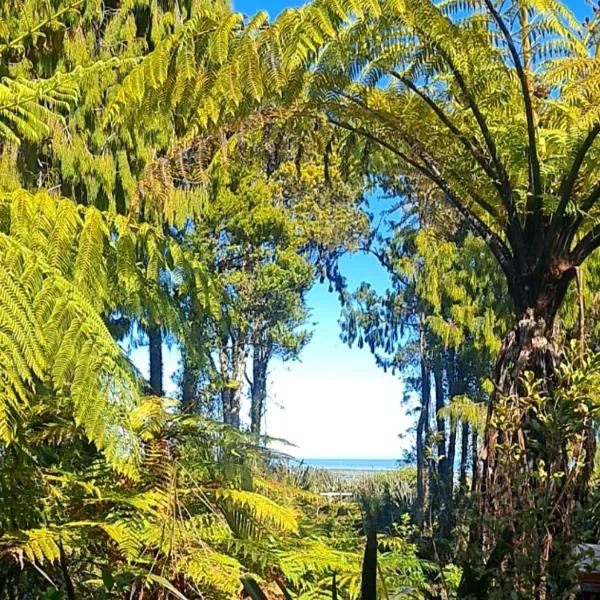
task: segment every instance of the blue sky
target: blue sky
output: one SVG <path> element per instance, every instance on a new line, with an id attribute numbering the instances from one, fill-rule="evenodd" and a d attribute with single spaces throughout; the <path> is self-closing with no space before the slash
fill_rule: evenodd
<path id="1" fill-rule="evenodd" d="M 399 435 L 409 432 L 413 422 L 402 402 L 404 393 L 401 379 L 377 368 L 368 349 L 349 348 L 340 341 L 338 320 L 340 308 L 336 295 L 328 292 L 327 285 L 316 284 L 307 297 L 311 308 L 315 334 L 299 362 L 273 365 L 270 376 L 270 401 L 266 418 L 267 433 L 272 436 L 285 439 L 297 446 L 287 451 L 301 458 L 400 458 L 403 448 L 410 446 L 410 436 L 400 439 Z M 384 289 L 387 281 L 385 273 L 371 257 L 356 255 L 345 257 L 342 262 L 342 270 L 352 290 L 366 279 L 377 288 Z M 268 0 L 234 0 L 235 9 L 249 15 L 265 8 L 272 18 L 286 7 L 299 6 L 304 2 Z M 167 351 L 165 362 L 165 386 L 168 393 L 175 390 L 169 376 L 177 369 L 178 356 L 176 351 Z M 568 4 L 580 19 L 589 12 L 585 0 L 571 0 Z M 137 349 L 133 358 L 143 369 L 147 362 L 146 349 Z"/>

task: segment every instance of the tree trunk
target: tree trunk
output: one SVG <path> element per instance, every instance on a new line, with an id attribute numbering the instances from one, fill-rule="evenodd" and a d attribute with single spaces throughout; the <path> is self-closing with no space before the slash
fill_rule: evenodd
<path id="1" fill-rule="evenodd" d="M 556 597 L 561 597 L 568 587 L 574 540 L 574 515 L 577 502 L 585 498 L 593 464 L 594 442 L 591 420 L 587 413 L 573 414 L 573 407 L 557 387 L 556 367 L 563 361 L 563 351 L 554 336 L 553 319 L 561 301 L 557 296 L 565 290 L 551 288 L 542 296 L 535 309 L 527 309 L 504 341 L 497 364 L 495 377 L 496 391 L 490 402 L 478 490 L 480 495 L 482 517 L 480 539 L 485 554 L 493 555 L 501 541 L 509 536 L 512 542 L 501 562 L 502 578 L 495 580 L 505 594 L 515 590 L 537 600 L 546 600 L 552 597 L 550 589 L 558 591 Z"/>
<path id="2" fill-rule="evenodd" d="M 429 437 L 429 417 L 431 388 L 430 373 L 427 361 L 427 357 L 425 333 L 423 329 L 421 330 L 420 349 L 421 387 L 421 408 L 419 418 L 417 425 L 416 440 L 417 468 L 417 493 L 415 511 L 415 519 L 419 528 L 423 527 L 426 504 L 426 480 L 425 445 Z"/>
<path id="3" fill-rule="evenodd" d="M 267 393 L 267 373 L 269 357 L 269 350 L 265 341 L 260 341 L 255 343 L 253 349 L 252 366 L 251 407 L 250 415 L 251 421 L 251 432 L 259 435 L 261 434 L 262 422 L 266 407 Z"/>
<path id="4" fill-rule="evenodd" d="M 449 435 L 448 446 L 448 455 L 443 483 L 444 487 L 445 507 L 444 513 L 440 517 L 440 536 L 445 540 L 450 540 L 453 528 L 455 525 L 454 487 L 454 467 L 456 448 L 456 443 L 457 433 L 456 424 L 452 423 Z"/>
<path id="5" fill-rule="evenodd" d="M 462 371 L 458 356 L 454 350 L 449 351 L 450 361 L 450 366 L 447 371 L 448 375 L 448 403 L 452 402 L 455 397 L 465 392 L 466 388 L 466 384 L 465 375 Z M 448 455 L 446 475 L 446 484 L 450 500 L 452 500 L 454 492 L 454 475 L 456 451 L 457 431 L 458 423 L 450 422 L 450 431 L 448 445 Z"/>
<path id="6" fill-rule="evenodd" d="M 240 428 L 240 419 L 242 380 L 245 367 L 245 359 L 243 347 L 236 339 L 223 339 L 222 346 L 219 351 L 219 360 L 221 372 L 222 386 L 221 393 L 223 417 L 223 422 L 238 429 Z"/>
<path id="7" fill-rule="evenodd" d="M 457 428 L 457 424 L 452 422 L 449 436 L 448 447 L 448 453 L 447 468 L 445 474 L 445 483 L 449 499 L 452 500 L 454 492 L 454 466 L 456 454 Z"/>
<path id="8" fill-rule="evenodd" d="M 367 515 L 365 518 L 365 524 L 366 544 L 363 558 L 361 584 L 361 600 L 377 600 L 377 557 L 378 545 L 377 538 L 376 519 L 374 515 Z"/>
<path id="9" fill-rule="evenodd" d="M 461 428 L 461 449 L 459 473 L 459 486 L 462 491 L 466 491 L 468 453 L 469 443 L 469 426 L 468 422 L 463 422 Z M 475 466 L 477 461 L 475 459 Z"/>
<path id="10" fill-rule="evenodd" d="M 162 342 L 162 333 L 159 327 L 150 327 L 147 332 L 149 340 L 149 356 L 150 378 L 150 385 L 154 393 L 158 396 L 164 396 L 163 383 L 163 365 Z"/>
<path id="11" fill-rule="evenodd" d="M 437 468 L 434 485 L 434 497 L 432 501 L 433 507 L 439 511 L 439 536 L 443 539 L 449 539 L 452 526 L 451 488 L 452 474 L 452 469 L 446 445 L 446 423 L 444 418 L 440 416 L 440 411 L 445 407 L 446 387 L 444 380 L 444 373 L 440 364 L 434 373 L 436 401 L 435 408 L 436 412 Z"/>
<path id="12" fill-rule="evenodd" d="M 472 433 L 472 439 L 471 443 L 472 457 L 471 465 L 472 469 L 472 475 L 471 490 L 474 491 L 478 489 L 479 483 L 479 453 L 478 449 L 479 441 L 479 437 L 478 432 L 474 429 Z"/>
<path id="13" fill-rule="evenodd" d="M 221 344 L 219 348 L 219 360 L 220 388 L 221 410 L 223 423 L 228 423 L 229 417 L 231 411 L 230 407 L 231 403 L 230 399 L 231 391 L 228 385 L 227 386 L 228 381 L 229 365 L 227 347 L 228 340 L 226 338 L 221 340 Z"/>
<path id="14" fill-rule="evenodd" d="M 189 358 L 185 348 L 183 348 L 182 353 L 183 370 L 181 388 L 181 394 L 182 404 L 184 408 L 191 407 L 196 401 L 195 393 L 196 387 L 196 371 Z"/>
<path id="15" fill-rule="evenodd" d="M 436 402 L 435 406 L 437 448 L 437 456 L 439 471 L 441 478 L 445 476 L 447 465 L 446 436 L 446 426 L 445 419 L 439 414 L 445 405 L 445 397 L 444 374 L 442 368 L 438 367 L 434 372 Z"/>

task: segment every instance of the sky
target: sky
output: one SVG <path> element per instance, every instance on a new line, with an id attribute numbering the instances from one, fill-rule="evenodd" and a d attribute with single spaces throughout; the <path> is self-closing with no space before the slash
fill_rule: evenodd
<path id="1" fill-rule="evenodd" d="M 402 402 L 404 394 L 402 379 L 378 368 L 368 349 L 349 348 L 341 342 L 339 323 L 340 306 L 336 294 L 328 292 L 327 285 L 316 284 L 307 297 L 314 333 L 310 343 L 305 349 L 299 362 L 272 364 L 269 383 L 269 404 L 266 417 L 266 433 L 272 437 L 285 439 L 295 446 L 276 446 L 299 458 L 401 458 L 404 449 L 410 448 L 410 436 L 406 436 L 415 422 Z M 364 279 L 383 292 L 387 281 L 386 274 L 371 256 L 353 255 L 342 259 L 341 268 L 351 290 L 356 288 Z M 288 0 L 233 0 L 235 9 L 250 16 L 261 9 L 267 10 L 272 18 L 285 8 L 304 4 Z M 165 387 L 168 394 L 175 391 L 170 375 L 177 369 L 178 355 L 174 349 L 165 352 Z M 571 0 L 567 3 L 580 19 L 587 13 L 585 0 Z M 133 354 L 134 361 L 143 369 L 147 364 L 147 350 L 138 348 Z"/>

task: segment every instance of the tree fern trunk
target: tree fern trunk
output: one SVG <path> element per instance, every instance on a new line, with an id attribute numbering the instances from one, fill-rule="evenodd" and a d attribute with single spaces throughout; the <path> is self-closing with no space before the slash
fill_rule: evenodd
<path id="1" fill-rule="evenodd" d="M 163 365 L 162 342 L 162 333 L 159 327 L 152 327 L 148 329 L 149 347 L 150 384 L 153 391 L 157 396 L 164 396 L 163 383 Z"/>
<path id="2" fill-rule="evenodd" d="M 361 600 L 377 600 L 377 552 L 378 548 L 375 518 L 370 515 L 365 519 L 366 539 L 366 545 L 363 559 L 361 585 Z"/>
<path id="3" fill-rule="evenodd" d="M 496 392 L 490 403 L 478 490 L 483 514 L 481 536 L 484 552 L 491 552 L 496 546 L 503 530 L 508 523 L 514 542 L 501 568 L 512 576 L 503 578 L 507 585 L 537 600 L 551 599 L 551 588 L 563 593 L 568 586 L 574 539 L 574 521 L 576 504 L 585 498 L 593 465 L 594 439 L 589 416 L 565 417 L 564 401 L 557 392 L 556 368 L 563 360 L 562 348 L 554 337 L 553 317 L 560 301 L 552 295 L 556 290 L 548 289 L 534 309 L 527 309 L 504 341 L 496 368 Z M 528 371 L 535 376 L 535 387 L 525 385 L 523 378 Z"/>

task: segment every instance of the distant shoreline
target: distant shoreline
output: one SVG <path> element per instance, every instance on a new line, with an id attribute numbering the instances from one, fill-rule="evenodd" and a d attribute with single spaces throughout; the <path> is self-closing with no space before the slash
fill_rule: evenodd
<path id="1" fill-rule="evenodd" d="M 341 469 L 332 468 L 328 469 L 324 469 L 336 477 L 344 479 L 361 478 L 372 475 L 379 474 L 391 473 L 396 469 Z"/>
<path id="2" fill-rule="evenodd" d="M 344 478 L 354 476 L 362 476 L 375 473 L 391 472 L 395 471 L 403 466 L 399 460 L 395 459 L 302 459 L 304 460 L 298 461 L 300 465 L 314 469 L 321 469 L 337 475 L 343 476 Z"/>

